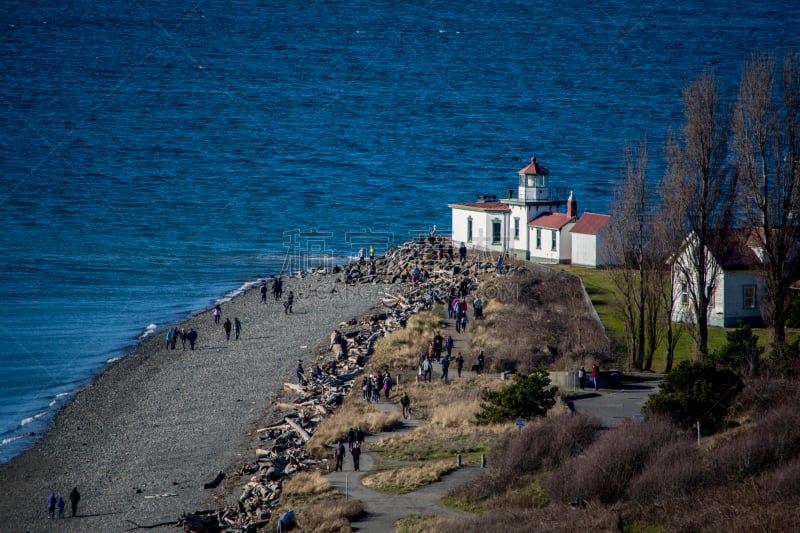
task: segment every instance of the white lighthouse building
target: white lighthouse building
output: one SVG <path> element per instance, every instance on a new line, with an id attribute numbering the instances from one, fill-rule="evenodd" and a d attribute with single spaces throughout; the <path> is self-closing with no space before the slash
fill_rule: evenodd
<path id="1" fill-rule="evenodd" d="M 532 239 L 536 238 L 536 231 L 528 228 L 531 222 L 545 214 L 557 214 L 560 207 L 567 204 L 566 189 L 562 187 L 553 187 L 550 182 L 549 170 L 538 164 L 534 155 L 528 165 L 518 171 L 517 197 L 513 197 L 513 189 L 509 190 L 508 197 L 500 200 L 491 195 L 482 195 L 477 202 L 447 205 L 452 209 L 452 228 L 454 241 L 466 243 L 468 247 L 483 251 L 505 253 L 523 259 L 531 259 Z M 570 218 L 573 223 L 577 208 L 571 203 L 572 210 Z M 557 228 L 559 232 L 570 229 L 561 224 Z M 562 212 L 559 220 L 565 216 Z M 553 254 L 546 254 L 549 259 Z"/>

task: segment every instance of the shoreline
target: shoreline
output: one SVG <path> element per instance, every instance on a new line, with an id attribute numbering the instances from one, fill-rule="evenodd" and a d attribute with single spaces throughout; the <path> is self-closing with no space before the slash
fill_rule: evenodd
<path id="1" fill-rule="evenodd" d="M 166 327 L 144 337 L 124 356 L 102 369 L 89 385 L 78 390 L 54 417 L 52 428 L 29 449 L 0 466 L 4 497 L 0 498 L 0 518 L 38 531 L 47 517 L 43 502 L 51 492 L 64 496 L 77 485 L 82 495 L 78 518 L 62 520 L 59 527 L 68 530 L 92 529 L 114 531 L 130 528 L 132 522 L 143 525 L 177 520 L 182 513 L 221 503 L 202 486 L 220 471 L 229 471 L 254 444 L 253 429 L 272 414 L 274 401 L 281 393 L 283 381 L 292 381 L 296 359 L 314 363 L 330 332 L 342 321 L 357 317 L 379 303 L 380 295 L 393 287 L 388 284 L 345 285 L 343 272 L 322 274 L 313 269 L 284 276 L 284 296 L 292 289 L 295 293 L 294 314 L 284 315 L 282 305 L 268 294 L 267 305 L 260 303 L 260 281 L 248 282 L 219 299 L 224 319 L 238 316 L 243 324 L 241 341 L 226 341 L 221 325 L 214 325 L 210 307 L 183 320 L 177 327 L 195 328 L 200 336 L 195 350 L 165 350 L 162 337 Z"/>

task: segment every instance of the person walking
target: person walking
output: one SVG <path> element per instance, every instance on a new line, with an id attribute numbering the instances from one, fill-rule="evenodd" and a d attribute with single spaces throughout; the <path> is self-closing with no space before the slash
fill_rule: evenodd
<path id="1" fill-rule="evenodd" d="M 58 517 L 60 519 L 65 517 L 64 513 L 65 507 L 65 502 L 63 498 L 64 497 L 59 496 L 57 501 Z"/>
<path id="2" fill-rule="evenodd" d="M 284 303 L 285 314 L 289 314 L 292 313 L 292 309 L 294 297 L 293 291 L 290 290 Z"/>
<path id="3" fill-rule="evenodd" d="M 422 364 L 423 375 L 424 377 L 424 382 L 430 382 L 432 375 L 432 363 L 429 357 L 426 357 Z"/>
<path id="4" fill-rule="evenodd" d="M 582 366 L 578 371 L 578 376 L 579 386 L 580 390 L 584 390 L 585 386 L 585 382 L 586 372 L 584 367 Z"/>
<path id="5" fill-rule="evenodd" d="M 600 373 L 599 368 L 596 364 L 594 364 L 592 370 L 592 377 L 594 385 L 594 390 L 598 392 L 598 382 Z"/>
<path id="6" fill-rule="evenodd" d="M 384 394 L 387 401 L 388 401 L 390 397 L 390 393 L 393 387 L 393 383 L 392 378 L 388 370 L 384 370 L 383 390 Z"/>
<path id="7" fill-rule="evenodd" d="M 402 415 L 404 419 L 407 419 L 410 414 L 410 399 L 407 394 L 407 392 L 404 392 L 402 398 L 401 396 L 400 402 L 402 409 Z"/>
<path id="8" fill-rule="evenodd" d="M 223 325 L 223 328 L 225 332 L 226 340 L 229 341 L 232 327 L 231 321 L 227 317 Z"/>
<path id="9" fill-rule="evenodd" d="M 473 313 L 474 311 L 473 318 L 476 320 L 483 318 L 482 311 L 482 302 L 479 296 L 476 295 L 473 301 Z"/>
<path id="10" fill-rule="evenodd" d="M 463 367 L 464 359 L 461 353 L 459 351 L 458 355 L 455 360 L 456 364 L 457 374 L 460 379 L 461 375 Z"/>
<path id="11" fill-rule="evenodd" d="M 53 519 L 55 518 L 56 498 L 55 493 L 51 493 L 47 501 L 47 506 L 48 514 L 49 518 Z"/>
<path id="12" fill-rule="evenodd" d="M 481 374 L 484 368 L 485 362 L 485 358 L 483 350 L 481 350 L 481 351 L 477 357 L 476 365 L 477 375 Z"/>
<path id="13" fill-rule="evenodd" d="M 448 382 L 448 372 L 450 361 L 449 357 L 445 356 L 441 361 L 441 363 L 442 375 L 440 379 L 446 383 Z"/>
<path id="14" fill-rule="evenodd" d="M 343 442 L 340 438 L 336 447 L 334 455 L 335 461 L 335 471 L 343 471 L 343 463 L 346 451 L 345 452 L 345 447 Z"/>
<path id="15" fill-rule="evenodd" d="M 77 514 L 78 505 L 80 498 L 80 494 L 77 488 L 78 487 L 74 487 L 68 496 L 71 503 L 71 516 L 76 518 Z"/>
<path id="16" fill-rule="evenodd" d="M 454 340 L 453 340 L 451 335 L 448 335 L 448 336 L 445 342 L 445 347 L 447 354 L 448 358 L 453 356 L 452 355 L 452 350 L 454 346 Z"/>
<path id="17" fill-rule="evenodd" d="M 464 242 L 462 242 L 459 248 L 459 257 L 462 262 L 466 260 L 467 256 L 467 248 Z"/>
<path id="18" fill-rule="evenodd" d="M 239 340 L 240 335 L 241 331 L 242 325 L 237 316 L 234 320 L 235 340 Z"/>
<path id="19" fill-rule="evenodd" d="M 303 384 L 304 376 L 304 371 L 301 360 L 298 360 L 298 364 L 296 368 L 297 383 L 301 385 Z"/>
<path id="20" fill-rule="evenodd" d="M 196 331 L 192 328 L 190 328 L 190 330 L 187 335 L 187 338 L 190 344 L 190 350 L 194 351 L 195 342 L 197 339 L 198 335 Z"/>
<path id="21" fill-rule="evenodd" d="M 266 304 L 267 302 L 267 288 L 266 283 L 264 280 L 260 289 L 261 298 L 260 299 L 260 303 Z"/>
<path id="22" fill-rule="evenodd" d="M 272 286 L 272 290 L 273 296 L 276 301 L 280 300 L 282 293 L 282 281 L 280 275 L 274 279 Z"/>
<path id="23" fill-rule="evenodd" d="M 351 454 L 353 459 L 354 467 L 354 471 L 360 471 L 360 462 L 361 448 L 359 443 L 355 443 L 351 450 Z"/>
<path id="24" fill-rule="evenodd" d="M 218 325 L 221 317 L 221 308 L 219 304 L 217 304 L 214 309 L 213 311 L 214 323 Z"/>
<path id="25" fill-rule="evenodd" d="M 185 351 L 186 349 L 187 333 L 185 329 L 186 328 L 181 328 L 180 332 L 180 336 L 182 345 L 182 350 Z"/>

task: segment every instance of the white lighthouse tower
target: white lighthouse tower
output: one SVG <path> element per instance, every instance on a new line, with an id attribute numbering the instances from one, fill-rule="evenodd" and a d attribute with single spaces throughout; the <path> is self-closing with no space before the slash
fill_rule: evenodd
<path id="1" fill-rule="evenodd" d="M 509 197 L 500 201 L 509 206 L 510 210 L 509 222 L 510 226 L 508 248 L 509 254 L 522 259 L 530 259 L 529 233 L 527 229 L 528 223 L 543 213 L 557 213 L 560 207 L 566 204 L 565 191 L 564 187 L 551 187 L 549 180 L 549 171 L 538 163 L 534 155 L 528 165 L 518 171 L 518 187 L 517 198 L 512 197 L 513 190 L 509 191 Z"/>

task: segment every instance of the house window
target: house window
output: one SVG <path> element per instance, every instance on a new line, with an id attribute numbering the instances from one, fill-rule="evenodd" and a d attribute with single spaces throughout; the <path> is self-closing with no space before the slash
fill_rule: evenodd
<path id="1" fill-rule="evenodd" d="M 472 242 L 473 238 L 473 221 L 472 217 L 468 217 L 467 222 L 467 242 Z"/>
<path id="2" fill-rule="evenodd" d="M 515 240 L 519 240 L 520 236 L 520 230 L 519 217 L 515 217 L 514 222 L 514 238 Z"/>
<path id="3" fill-rule="evenodd" d="M 681 283 L 680 286 L 680 303 L 683 307 L 684 306 L 688 305 L 688 299 L 687 284 L 685 283 Z"/>
<path id="4" fill-rule="evenodd" d="M 551 230 L 551 250 L 556 252 L 557 248 L 557 238 L 558 232 L 554 230 Z"/>
<path id="5" fill-rule="evenodd" d="M 756 306 L 756 289 L 754 285 L 748 285 L 743 287 L 743 308 L 748 309 L 754 309 Z"/>
<path id="6" fill-rule="evenodd" d="M 536 249 L 541 249 L 541 228 L 536 228 Z"/>
<path id="7" fill-rule="evenodd" d="M 492 220 L 492 244 L 499 244 L 501 241 L 501 223 L 498 219 Z"/>

